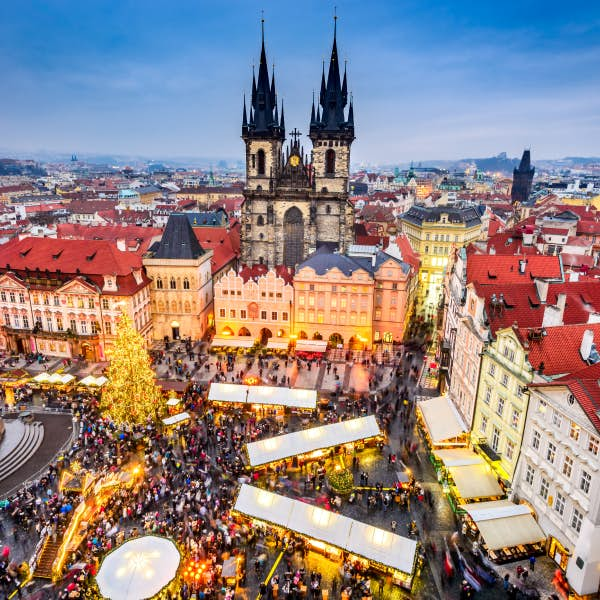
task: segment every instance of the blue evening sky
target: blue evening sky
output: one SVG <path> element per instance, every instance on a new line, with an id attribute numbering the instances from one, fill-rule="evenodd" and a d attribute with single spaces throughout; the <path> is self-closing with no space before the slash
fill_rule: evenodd
<path id="1" fill-rule="evenodd" d="M 312 92 L 319 84 L 322 59 L 331 51 L 333 6 L 337 3 L 339 55 L 348 60 L 349 86 L 354 95 L 357 136 L 352 158 L 371 163 L 493 155 L 502 151 L 519 156 L 524 146 L 531 146 L 534 159 L 578 155 L 600 155 L 600 1 L 566 2 L 555 0 L 342 0 L 262 1 L 152 0 L 3 0 L 0 4 L 0 149 L 22 151 L 102 152 L 164 158 L 179 156 L 243 158 L 240 136 L 242 93 L 250 91 L 252 63 L 259 61 L 260 11 L 264 8 L 268 60 L 275 63 L 278 94 L 285 101 L 287 127 L 307 132 Z"/>

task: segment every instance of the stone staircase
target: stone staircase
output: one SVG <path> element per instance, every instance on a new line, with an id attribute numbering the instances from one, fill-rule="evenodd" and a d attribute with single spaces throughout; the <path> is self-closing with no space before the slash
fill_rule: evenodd
<path id="1" fill-rule="evenodd" d="M 44 436 L 44 428 L 41 422 L 25 423 L 11 451 L 0 458 L 0 481 L 8 477 L 16 471 L 35 454 L 42 443 Z"/>
<path id="2" fill-rule="evenodd" d="M 52 579 L 52 567 L 60 549 L 61 543 L 57 537 L 57 541 L 53 542 L 50 536 L 48 536 L 41 551 L 33 576 L 37 578 Z"/>

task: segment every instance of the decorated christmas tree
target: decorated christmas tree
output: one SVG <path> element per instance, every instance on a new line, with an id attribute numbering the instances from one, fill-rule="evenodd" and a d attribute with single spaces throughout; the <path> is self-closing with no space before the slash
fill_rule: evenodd
<path id="1" fill-rule="evenodd" d="M 129 424 L 141 424 L 146 423 L 148 419 L 157 419 L 161 396 L 161 392 L 155 381 L 155 375 L 151 367 L 150 358 L 146 350 L 143 337 L 136 331 L 131 320 L 127 315 L 123 314 L 120 319 L 117 329 L 117 336 L 114 346 L 109 352 L 110 364 L 107 375 L 108 381 L 102 391 L 101 406 L 102 412 L 118 425 Z"/>

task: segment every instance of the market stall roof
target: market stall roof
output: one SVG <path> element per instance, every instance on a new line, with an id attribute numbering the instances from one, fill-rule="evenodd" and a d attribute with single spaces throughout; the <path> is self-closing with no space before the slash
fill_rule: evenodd
<path id="1" fill-rule="evenodd" d="M 416 540 L 409 539 L 359 521 L 353 521 L 346 549 L 372 561 L 388 566 L 405 573 L 412 573 L 417 544 Z"/>
<path id="2" fill-rule="evenodd" d="M 361 556 L 365 558 L 406 573 L 412 573 L 414 566 L 417 542 L 398 535 L 363 523 L 324 509 L 245 484 L 243 484 L 236 500 L 233 510 L 244 515 L 274 524 Z"/>
<path id="3" fill-rule="evenodd" d="M 178 424 L 190 419 L 190 414 L 186 412 L 182 412 L 163 419 L 163 424 L 169 426 Z"/>
<path id="4" fill-rule="evenodd" d="M 239 337 L 231 336 L 227 336 L 221 337 L 215 336 L 211 343 L 211 347 L 228 347 L 251 348 L 255 342 L 253 338 L 245 336 Z"/>
<path id="5" fill-rule="evenodd" d="M 186 392 L 185 391 L 190 383 L 186 381 L 158 379 L 157 378 L 156 382 L 159 387 L 164 391 Z"/>
<path id="6" fill-rule="evenodd" d="M 484 459 L 472 450 L 468 448 L 451 448 L 453 449 L 434 450 L 434 454 L 443 462 L 446 467 L 457 467 L 484 463 Z"/>
<path id="7" fill-rule="evenodd" d="M 55 384 L 60 384 L 64 385 L 74 380 L 75 378 L 72 374 L 65 374 L 53 373 L 48 379 L 48 383 Z"/>
<path id="8" fill-rule="evenodd" d="M 488 549 L 493 550 L 525 544 L 533 544 L 543 541 L 546 537 L 527 506 L 522 504 L 517 505 L 507 500 L 502 500 L 460 505 L 471 517 L 476 524 Z"/>
<path id="9" fill-rule="evenodd" d="M 287 338 L 278 338 L 274 339 L 269 339 L 266 348 L 268 349 L 287 350 L 289 346 L 290 340 Z"/>
<path id="10" fill-rule="evenodd" d="M 34 382 L 39 383 L 48 383 L 50 378 L 50 374 L 47 372 L 42 372 L 32 378 Z"/>
<path id="11" fill-rule="evenodd" d="M 478 498 L 484 498 L 502 496 L 503 492 L 495 477 L 489 471 L 487 465 L 483 464 L 472 464 L 464 466 L 449 466 L 448 469 L 454 481 L 456 487 L 461 498 L 465 499 Z"/>
<path id="12" fill-rule="evenodd" d="M 316 409 L 317 395 L 316 390 L 300 389 L 294 389 L 285 387 L 263 386 L 251 386 L 221 383 L 211 383 L 208 396 L 208 401 L 272 405 L 306 409 Z"/>
<path id="13" fill-rule="evenodd" d="M 322 353 L 326 352 L 327 348 L 327 341 L 323 340 L 306 340 L 300 339 L 296 341 L 296 351 L 307 352 L 313 352 Z"/>
<path id="14" fill-rule="evenodd" d="M 245 515 L 267 522 L 277 524 L 286 527 L 289 522 L 293 504 L 294 501 L 290 498 L 251 486 L 246 484 L 242 484 L 235 503 L 234 510 Z"/>
<path id="15" fill-rule="evenodd" d="M 102 596 L 111 600 L 140 600 L 152 597 L 168 584 L 175 578 L 181 559 L 178 549 L 172 541 L 158 536 L 142 536 L 126 542 L 105 556 L 96 579 Z"/>
<path id="16" fill-rule="evenodd" d="M 469 430 L 465 424 L 456 408 L 448 396 L 443 396 L 432 399 L 418 402 L 418 407 L 420 410 L 431 439 L 434 444 L 446 441 L 460 436 Z"/>
<path id="17" fill-rule="evenodd" d="M 166 403 L 166 405 L 171 407 L 176 406 L 180 403 L 181 399 L 176 397 L 174 398 L 169 398 Z"/>
<path id="18" fill-rule="evenodd" d="M 295 455 L 308 453 L 331 447 L 374 437 L 382 434 L 374 415 L 367 416 L 300 431 L 270 438 L 247 444 L 246 447 L 250 463 L 253 467 L 284 459 Z"/>
<path id="19" fill-rule="evenodd" d="M 88 375 L 79 381 L 79 385 L 90 387 L 100 387 L 105 384 L 109 380 L 104 376 L 96 377 L 92 375 Z"/>

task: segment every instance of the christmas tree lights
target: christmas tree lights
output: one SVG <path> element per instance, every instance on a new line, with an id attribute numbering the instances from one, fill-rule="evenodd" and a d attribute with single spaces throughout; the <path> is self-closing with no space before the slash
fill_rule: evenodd
<path id="1" fill-rule="evenodd" d="M 109 380 L 102 390 L 101 409 L 105 415 L 118 425 L 131 424 L 143 424 L 158 417 L 158 412 L 162 396 L 160 388 L 155 384 L 155 374 L 152 369 L 149 355 L 145 347 L 144 338 L 136 331 L 130 318 L 122 313 L 117 328 L 117 336 L 113 348 L 109 351 L 110 363 L 107 375 Z"/>

